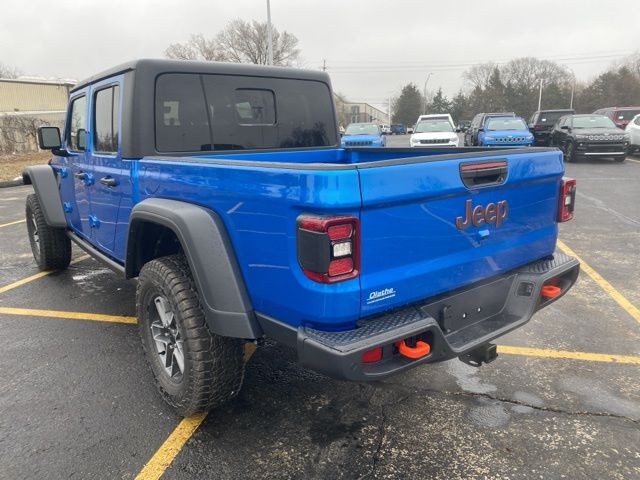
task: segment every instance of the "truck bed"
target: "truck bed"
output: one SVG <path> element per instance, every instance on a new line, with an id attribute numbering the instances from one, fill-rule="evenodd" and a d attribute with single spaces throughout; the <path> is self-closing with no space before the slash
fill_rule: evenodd
<path id="1" fill-rule="evenodd" d="M 361 318 L 427 298 L 500 274 L 553 253 L 557 234 L 555 219 L 559 186 L 563 171 L 561 153 L 554 149 L 393 149 L 334 149 L 309 151 L 269 152 L 189 157 L 147 157 L 137 162 L 138 176 L 131 179 L 138 184 L 133 190 L 141 193 L 133 202 L 149 197 L 175 198 L 203 205 L 220 215 L 229 233 L 254 309 L 292 324 L 332 330 L 349 329 Z M 360 219 L 360 275 L 355 279 L 330 285 L 316 283 L 305 276 L 299 267 L 296 255 L 296 218 L 303 213 L 353 215 Z M 505 200 L 509 203 L 509 218 L 500 226 L 471 227 L 461 232 L 455 225 L 455 218 L 465 214 L 466 201 L 471 199 L 474 206 Z M 508 174 L 501 184 L 471 188 L 464 186 L 460 174 L 460 164 L 506 160 Z M 124 236 L 118 228 L 115 250 L 124 252 Z M 324 293 L 330 290 L 333 294 L 329 303 Z M 126 221 L 127 213 L 125 209 L 119 217 Z"/>

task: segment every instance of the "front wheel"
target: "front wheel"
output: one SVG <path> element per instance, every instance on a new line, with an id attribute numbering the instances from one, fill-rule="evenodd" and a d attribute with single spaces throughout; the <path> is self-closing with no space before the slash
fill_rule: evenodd
<path id="1" fill-rule="evenodd" d="M 575 145 L 571 142 L 570 142 L 566 145 L 565 149 L 565 153 L 564 157 L 566 162 L 570 163 L 575 162 Z"/>
<path id="2" fill-rule="evenodd" d="M 48 225 L 43 212 L 37 194 L 31 194 L 27 197 L 25 210 L 27 230 L 31 248 L 35 260 L 40 270 L 65 270 L 70 264 L 72 248 L 70 240 L 63 228 L 55 228 Z"/>
<path id="3" fill-rule="evenodd" d="M 621 156 L 614 157 L 614 160 L 619 163 L 621 163 L 625 161 L 626 159 L 626 155 L 619 155 Z"/>
<path id="4" fill-rule="evenodd" d="M 136 304 L 139 330 L 144 350 L 157 388 L 165 401 L 183 416 L 217 407 L 234 397 L 240 390 L 244 376 L 243 347 L 242 340 L 218 336 L 209 331 L 195 284 L 184 255 L 173 255 L 153 260 L 144 265 L 139 275 Z"/>

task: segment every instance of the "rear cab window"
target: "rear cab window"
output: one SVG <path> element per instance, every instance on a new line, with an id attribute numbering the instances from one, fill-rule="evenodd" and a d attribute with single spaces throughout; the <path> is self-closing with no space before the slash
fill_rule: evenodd
<path id="1" fill-rule="evenodd" d="M 334 130 L 334 115 L 329 88 L 325 83 L 315 81 L 208 74 L 179 74 L 169 73 L 160 75 L 156 82 L 155 112 L 156 118 L 156 151 L 165 153 L 288 148 L 328 147 L 337 146 L 337 134 Z"/>
<path id="2" fill-rule="evenodd" d="M 640 109 L 636 110 L 619 110 L 614 112 L 613 119 L 616 120 L 620 121 L 621 120 L 625 120 L 629 121 L 635 117 L 636 115 L 640 114 Z"/>
<path id="3" fill-rule="evenodd" d="M 559 118 L 567 114 L 569 112 L 543 112 L 540 113 L 536 123 L 539 124 L 553 126 Z"/>

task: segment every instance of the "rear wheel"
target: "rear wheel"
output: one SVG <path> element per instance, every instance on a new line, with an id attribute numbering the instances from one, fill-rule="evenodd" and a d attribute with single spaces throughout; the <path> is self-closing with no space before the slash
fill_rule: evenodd
<path id="1" fill-rule="evenodd" d="M 157 387 L 166 402 L 175 408 L 178 413 L 183 416 L 217 407 L 237 395 L 242 385 L 244 370 L 242 340 L 218 336 L 210 332 L 206 323 L 199 296 L 187 262 L 183 255 L 173 255 L 154 260 L 144 265 L 140 273 L 137 292 L 137 311 L 139 330 L 144 350 Z"/>
<path id="2" fill-rule="evenodd" d="M 71 259 L 71 242 L 64 229 L 51 227 L 47 223 L 38 198 L 37 194 L 31 194 L 27 197 L 25 210 L 26 218 L 27 230 L 32 251 L 35 260 L 40 270 L 63 270 L 68 267 Z"/>

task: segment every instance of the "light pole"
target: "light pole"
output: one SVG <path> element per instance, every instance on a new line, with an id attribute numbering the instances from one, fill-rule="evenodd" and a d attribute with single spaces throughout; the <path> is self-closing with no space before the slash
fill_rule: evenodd
<path id="1" fill-rule="evenodd" d="M 542 89 L 543 84 L 543 80 L 541 79 L 540 78 L 539 93 L 538 110 L 538 112 L 541 108 Z"/>
<path id="2" fill-rule="evenodd" d="M 426 114 L 427 112 L 427 91 L 426 89 L 427 83 L 429 80 L 432 74 L 433 73 L 429 73 L 424 83 L 424 87 L 423 92 L 424 101 L 423 114 Z"/>
<path id="3" fill-rule="evenodd" d="M 273 66 L 273 55 L 272 34 L 271 14 L 270 7 L 270 0 L 267 0 L 267 22 L 268 44 L 268 64 Z"/>

